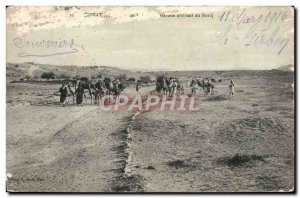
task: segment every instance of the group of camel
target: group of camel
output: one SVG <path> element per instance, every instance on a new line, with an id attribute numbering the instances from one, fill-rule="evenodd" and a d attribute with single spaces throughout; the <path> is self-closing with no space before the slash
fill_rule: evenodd
<path id="1" fill-rule="evenodd" d="M 104 100 L 105 104 L 110 102 L 110 98 L 117 98 L 120 94 L 125 88 L 124 84 L 118 80 L 113 80 L 107 77 L 104 80 L 100 79 L 96 82 L 92 82 L 87 79 L 72 80 L 67 82 L 67 86 L 69 95 L 69 97 L 73 97 L 73 105 L 75 104 L 76 88 L 81 85 L 84 90 L 88 90 L 91 100 L 91 104 L 100 104 L 101 99 L 105 96 L 110 96 L 106 97 L 108 101 Z M 161 76 L 157 78 L 156 87 L 156 91 L 165 95 L 173 96 L 176 95 L 183 95 L 185 91 L 184 88 L 184 83 L 180 82 L 178 78 L 172 77 Z M 191 88 L 191 96 L 196 95 L 198 91 L 201 87 L 206 95 L 210 94 L 208 93 L 214 94 L 214 86 L 213 82 L 218 82 L 216 81 L 222 82 L 222 79 L 217 80 L 213 78 L 202 78 L 204 79 L 193 78 L 191 82 L 187 86 Z"/>
<path id="2" fill-rule="evenodd" d="M 177 94 L 180 95 L 184 94 L 184 87 L 183 83 L 180 82 L 178 78 L 170 77 L 169 78 L 164 76 L 161 76 L 157 78 L 156 89 L 157 92 L 160 93 L 162 92 L 165 95 L 173 96 Z"/>
<path id="3" fill-rule="evenodd" d="M 165 95 L 173 96 L 177 94 L 177 95 L 181 95 L 184 94 L 184 86 L 182 82 L 180 82 L 178 78 L 162 76 L 161 76 L 157 78 L 156 89 L 157 92 L 160 93 L 162 92 Z M 199 79 L 197 78 L 193 78 L 190 84 L 188 83 L 187 87 L 191 87 L 191 95 L 196 95 L 198 89 L 202 88 L 206 96 L 210 93 L 213 95 L 214 93 L 214 84 L 212 83 L 218 82 L 222 82 L 222 79 L 208 78 Z"/>
<path id="4" fill-rule="evenodd" d="M 72 97 L 73 102 L 73 106 L 75 104 L 76 88 L 77 90 L 78 86 L 82 86 L 83 90 L 88 90 L 91 100 L 91 104 L 100 104 L 100 100 L 105 96 L 109 96 L 116 97 L 123 91 L 125 87 L 123 83 L 122 83 L 118 80 L 112 80 L 109 78 L 104 78 L 106 79 L 102 80 L 101 79 L 96 82 L 92 82 L 86 79 L 82 79 L 69 81 L 67 83 L 68 92 L 70 97 Z M 107 97 L 108 102 L 110 102 L 111 97 Z"/>

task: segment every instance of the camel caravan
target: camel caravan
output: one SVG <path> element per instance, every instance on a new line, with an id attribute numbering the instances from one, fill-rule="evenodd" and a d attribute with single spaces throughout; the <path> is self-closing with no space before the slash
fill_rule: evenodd
<path id="1" fill-rule="evenodd" d="M 87 91 L 90 97 L 91 101 L 91 105 L 99 105 L 102 103 L 101 105 L 106 105 L 111 103 L 111 100 L 115 100 L 117 101 L 121 93 L 125 88 L 124 83 L 117 79 L 112 79 L 108 77 L 102 79 L 102 77 L 92 83 L 88 78 L 84 77 L 78 80 L 67 80 L 63 81 L 58 93 L 60 93 L 60 103 L 64 106 L 72 97 L 73 105 L 82 106 L 83 100 L 84 98 L 87 99 L 85 92 Z M 156 92 L 171 97 L 176 96 L 180 96 L 185 94 L 185 87 L 191 89 L 190 97 L 196 96 L 199 91 L 203 90 L 205 96 L 214 95 L 217 90 L 215 90 L 215 84 L 218 82 L 222 82 L 222 78 L 219 79 L 215 78 L 193 78 L 191 82 L 187 81 L 186 86 L 179 79 L 175 77 L 159 76 L 156 80 Z M 234 83 L 231 79 L 229 87 L 229 94 L 230 96 L 234 95 Z M 136 81 L 136 92 L 138 93 L 141 87 L 139 81 Z"/>
<path id="2" fill-rule="evenodd" d="M 64 107 L 67 102 L 66 98 L 71 96 L 73 103 L 74 106 L 75 104 L 75 98 L 76 100 L 76 105 L 79 106 L 84 106 L 82 105 L 83 101 L 83 98 L 87 99 L 85 92 L 88 91 L 91 100 L 91 104 L 95 104 L 100 105 L 100 102 L 103 97 L 105 97 L 104 103 L 106 104 L 110 103 L 111 98 L 115 98 L 120 95 L 120 94 L 125 88 L 124 84 L 117 79 L 112 79 L 108 77 L 106 77 L 103 81 L 102 78 L 98 79 L 97 82 L 92 82 L 88 80 L 88 78 L 83 77 L 82 79 L 76 80 L 63 81 L 58 93 L 60 93 L 60 102 Z"/>
<path id="3" fill-rule="evenodd" d="M 183 83 L 178 80 L 180 79 L 173 77 L 159 76 L 158 78 L 157 76 L 156 90 L 158 93 L 162 93 L 165 95 L 173 96 L 175 95 L 179 96 L 184 94 L 185 92 Z M 221 78 L 217 80 L 216 78 L 204 78 L 200 79 L 196 78 L 192 78 L 191 84 L 188 80 L 186 88 L 191 88 L 191 92 L 190 96 L 194 96 L 198 94 L 196 93 L 202 88 L 206 97 L 210 93 L 212 96 L 216 92 L 214 83 L 218 82 L 222 82 L 223 79 Z"/>

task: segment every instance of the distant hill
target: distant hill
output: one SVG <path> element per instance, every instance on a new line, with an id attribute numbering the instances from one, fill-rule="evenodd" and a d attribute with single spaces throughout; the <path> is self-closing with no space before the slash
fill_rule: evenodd
<path id="1" fill-rule="evenodd" d="M 292 65 L 284 65 L 279 67 L 275 70 L 286 71 L 294 71 L 294 66 Z"/>
<path id="2" fill-rule="evenodd" d="M 104 66 L 74 66 L 70 65 L 62 66 L 54 65 L 38 64 L 29 62 L 20 64 L 14 63 L 6 63 L 6 76 L 8 80 L 18 80 L 28 75 L 32 78 L 39 78 L 45 72 L 53 72 L 58 78 L 62 76 L 67 76 L 71 78 L 75 77 L 77 75 L 81 77 L 96 78 L 98 74 L 105 76 L 113 77 L 118 76 L 124 74 L 128 77 L 136 77 L 140 75 L 136 72 L 129 70 L 120 69 L 116 67 Z"/>
<path id="3" fill-rule="evenodd" d="M 282 71 L 294 71 L 293 65 L 285 65 L 273 70 L 258 71 L 252 70 L 211 71 L 138 71 L 122 69 L 116 67 L 106 66 L 85 66 L 63 65 L 64 66 L 56 65 L 40 64 L 29 62 L 24 63 L 6 63 L 6 78 L 8 82 L 23 79 L 28 75 L 32 79 L 39 79 L 44 72 L 53 72 L 59 80 L 65 77 L 73 78 L 76 76 L 82 77 L 86 77 L 90 79 L 97 78 L 98 73 L 104 77 L 114 77 L 119 76 L 125 74 L 127 78 L 139 78 L 142 76 L 149 76 L 153 79 L 156 79 L 156 76 L 164 75 L 169 76 L 179 77 L 183 80 L 190 79 L 194 77 L 203 77 L 232 78 L 239 78 L 243 76 L 270 75 L 277 75 L 278 71 L 282 75 Z"/>

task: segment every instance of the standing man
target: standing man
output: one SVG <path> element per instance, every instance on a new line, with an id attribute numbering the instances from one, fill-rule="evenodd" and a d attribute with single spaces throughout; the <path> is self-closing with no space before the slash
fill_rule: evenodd
<path id="1" fill-rule="evenodd" d="M 234 95 L 234 87 L 235 85 L 232 79 L 231 79 L 229 87 L 229 96 Z"/>
<path id="2" fill-rule="evenodd" d="M 67 86 L 66 87 L 65 82 L 62 82 L 62 86 L 60 88 L 58 92 L 60 93 L 60 102 L 64 108 L 65 105 L 66 99 L 68 93 Z"/>
<path id="3" fill-rule="evenodd" d="M 139 92 L 140 86 L 139 82 L 137 80 L 136 87 L 136 92 Z"/>
<path id="4" fill-rule="evenodd" d="M 76 100 L 77 106 L 81 106 L 82 108 L 83 96 L 85 96 L 84 89 L 82 83 L 83 82 L 79 82 L 78 86 L 75 92 L 76 94 Z"/>

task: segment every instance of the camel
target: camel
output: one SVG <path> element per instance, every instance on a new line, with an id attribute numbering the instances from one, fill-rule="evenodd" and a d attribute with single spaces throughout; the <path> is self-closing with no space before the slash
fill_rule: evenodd
<path id="1" fill-rule="evenodd" d="M 169 86 L 170 84 L 170 82 L 168 78 L 163 76 L 161 76 L 157 78 L 156 89 L 157 92 L 161 93 L 161 90 L 165 96 L 166 95 L 171 91 L 171 90 Z"/>
<path id="2" fill-rule="evenodd" d="M 105 95 L 112 96 L 113 98 L 117 98 L 120 94 L 122 90 L 123 91 L 125 87 L 124 87 L 123 83 L 122 83 L 118 80 L 113 80 L 113 81 L 109 78 L 105 78 L 104 81 L 104 86 L 106 90 Z M 108 97 L 108 101 L 110 104 L 110 98 L 112 97 Z"/>

